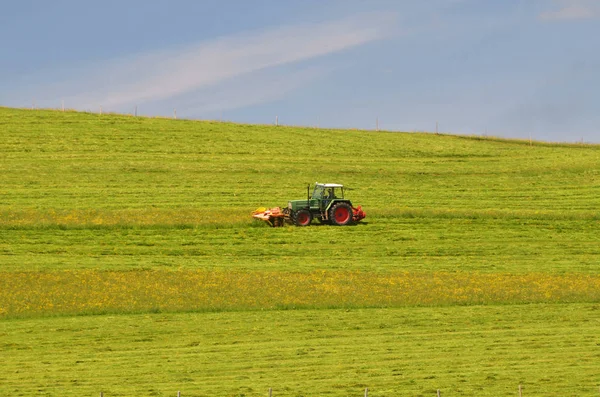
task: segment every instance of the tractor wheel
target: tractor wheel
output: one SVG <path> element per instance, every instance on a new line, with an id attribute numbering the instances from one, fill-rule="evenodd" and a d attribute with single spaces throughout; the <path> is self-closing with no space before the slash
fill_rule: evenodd
<path id="1" fill-rule="evenodd" d="M 341 226 L 347 225 L 352 222 L 353 216 L 352 207 L 346 203 L 342 202 L 334 205 L 330 210 L 329 215 L 330 220 L 334 225 Z"/>
<path id="2" fill-rule="evenodd" d="M 298 210 L 294 215 L 294 221 L 295 225 L 300 226 L 307 226 L 311 223 L 312 219 L 312 214 L 307 210 Z"/>

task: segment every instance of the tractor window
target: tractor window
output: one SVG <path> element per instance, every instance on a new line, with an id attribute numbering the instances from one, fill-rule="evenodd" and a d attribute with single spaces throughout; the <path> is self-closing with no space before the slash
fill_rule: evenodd
<path id="1" fill-rule="evenodd" d="M 324 188 L 323 186 L 315 186 L 312 197 L 314 199 L 321 199 L 323 198 Z"/>

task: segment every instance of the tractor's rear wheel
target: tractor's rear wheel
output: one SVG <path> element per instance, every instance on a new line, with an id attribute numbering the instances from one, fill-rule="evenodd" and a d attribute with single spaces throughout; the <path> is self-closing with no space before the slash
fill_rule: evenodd
<path id="1" fill-rule="evenodd" d="M 313 217 L 312 216 L 311 212 L 307 210 L 298 210 L 294 215 L 294 221 L 295 225 L 300 226 L 308 226 L 311 222 Z"/>
<path id="2" fill-rule="evenodd" d="M 352 207 L 346 203 L 338 203 L 333 206 L 330 210 L 329 217 L 332 224 L 339 226 L 349 225 L 352 221 L 353 217 Z"/>

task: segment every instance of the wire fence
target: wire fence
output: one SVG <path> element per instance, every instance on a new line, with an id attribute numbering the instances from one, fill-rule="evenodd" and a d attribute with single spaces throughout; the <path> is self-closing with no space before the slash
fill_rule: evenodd
<path id="1" fill-rule="evenodd" d="M 59 108 L 53 107 L 38 107 L 35 101 L 33 101 L 30 109 L 35 110 L 58 110 L 63 112 L 70 111 L 77 111 L 91 113 L 96 113 L 100 115 L 107 114 L 120 115 L 138 117 L 138 105 L 134 106 L 131 112 L 124 112 L 106 111 L 107 109 L 100 105 L 95 109 L 84 109 L 67 108 L 63 99 Z M 438 121 L 432 124 L 432 130 L 420 129 L 411 129 L 410 131 L 389 129 L 381 128 L 381 119 L 377 115 L 373 120 L 373 124 L 371 128 L 350 128 L 340 127 L 340 129 L 361 130 L 368 130 L 392 132 L 434 133 L 439 135 L 441 132 L 439 128 L 440 125 Z M 289 126 L 293 127 L 316 128 L 320 128 L 320 124 L 294 125 L 280 123 L 279 115 L 275 115 L 272 123 L 267 123 L 262 125 Z M 173 108 L 171 115 L 167 116 L 154 116 L 142 115 L 142 117 L 167 118 L 189 120 L 205 120 L 198 118 L 192 118 L 178 117 L 177 108 Z M 214 119 L 205 119 L 208 121 L 231 122 L 225 119 L 224 121 L 222 115 L 218 120 Z M 451 132 L 444 132 L 444 134 L 451 134 Z M 487 133 L 481 136 L 487 136 Z M 434 131 L 433 126 L 436 126 Z M 331 127 L 323 127 L 326 128 L 333 128 Z"/>
<path id="2" fill-rule="evenodd" d="M 530 130 L 526 138 L 509 138 L 492 135 L 488 135 L 487 127 L 481 134 L 465 134 L 455 133 L 449 130 L 442 131 L 440 121 L 432 122 L 430 125 L 431 129 L 395 129 L 382 127 L 381 118 L 377 115 L 373 120 L 371 127 L 362 128 L 334 127 L 322 127 L 329 129 L 340 129 L 373 131 L 425 133 L 440 135 L 453 135 L 473 137 L 481 139 L 517 141 L 526 142 L 531 146 L 544 141 L 535 141 Z M 34 99 L 31 106 L 31 110 L 59 110 L 64 112 L 69 111 L 77 111 L 91 113 L 96 113 L 100 115 L 109 114 L 138 117 L 138 107 L 136 104 L 131 110 L 131 112 L 124 112 L 107 111 L 101 104 L 95 109 L 83 109 L 66 108 L 63 100 L 59 108 L 53 107 L 38 107 Z M 218 122 L 236 122 L 229 120 L 224 120 L 222 115 L 217 119 L 188 118 L 178 116 L 177 108 L 173 108 L 172 113 L 167 116 L 161 116 L 141 115 L 141 117 L 160 118 L 166 118 Z M 279 115 L 274 115 L 273 122 L 265 123 L 256 123 L 262 125 L 287 126 L 291 127 L 310 128 L 321 128 L 320 123 L 301 125 L 280 123 Z M 582 137 L 574 141 L 566 142 L 554 142 L 557 143 L 564 143 L 570 145 L 598 145 L 594 142 L 586 141 Z"/>

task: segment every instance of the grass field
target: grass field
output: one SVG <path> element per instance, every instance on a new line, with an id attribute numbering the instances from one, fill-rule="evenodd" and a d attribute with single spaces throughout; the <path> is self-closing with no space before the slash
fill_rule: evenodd
<path id="1" fill-rule="evenodd" d="M 0 379 L 0 395 L 144 395 L 212 395 L 245 396 L 264 395 L 270 386 L 276 395 L 359 395 L 368 385 L 374 395 L 432 395 L 438 387 L 452 395 L 514 395 L 520 382 L 531 395 L 597 395 L 600 378 L 593 364 L 600 354 L 600 239 L 600 146 L 557 144 L 476 137 L 246 125 L 40 110 L 0 109 L 0 355 L 4 357 Z M 364 223 L 350 227 L 270 228 L 248 216 L 257 207 L 282 205 L 306 195 L 306 183 L 339 182 L 351 187 L 350 198 L 368 212 Z"/>

